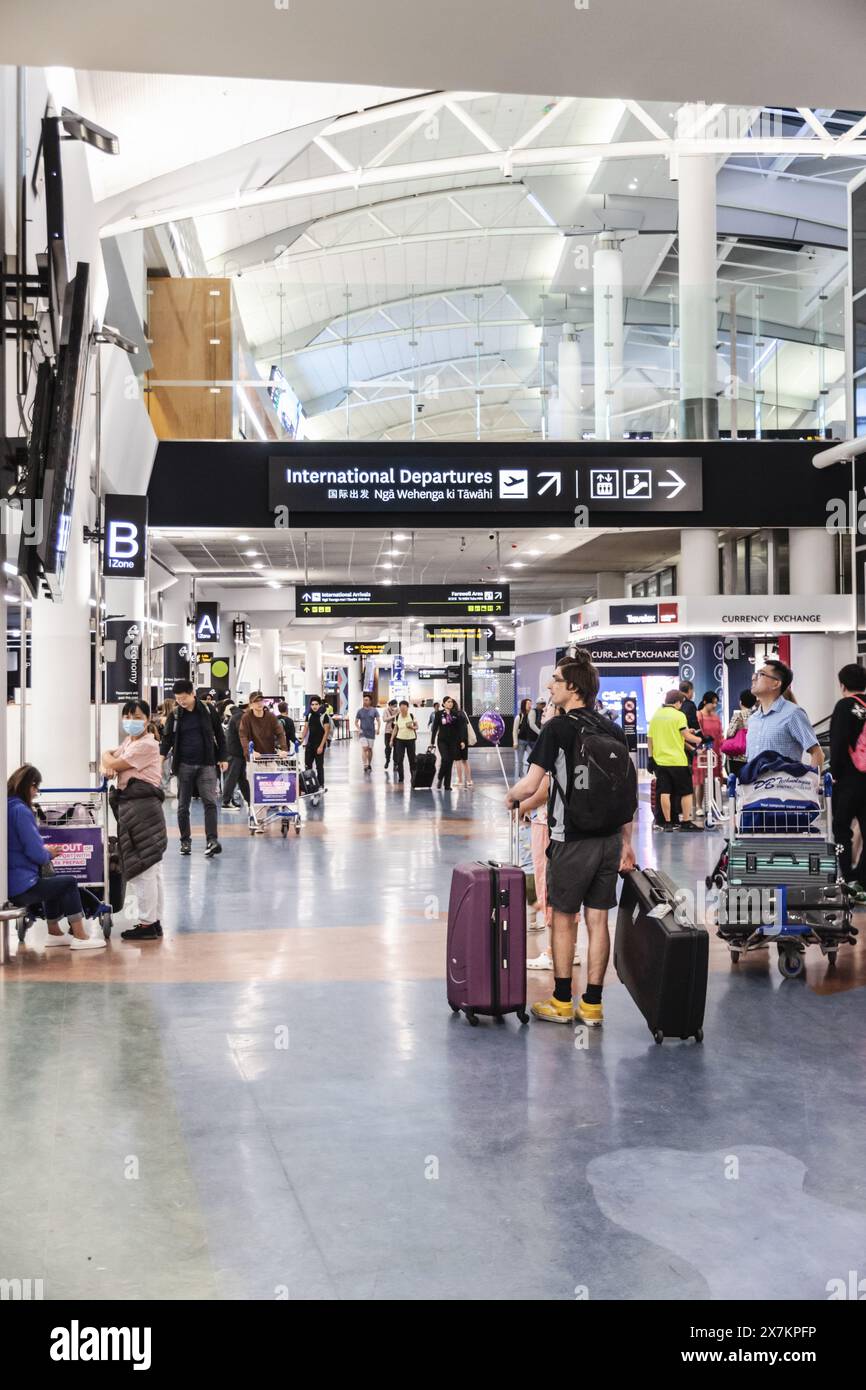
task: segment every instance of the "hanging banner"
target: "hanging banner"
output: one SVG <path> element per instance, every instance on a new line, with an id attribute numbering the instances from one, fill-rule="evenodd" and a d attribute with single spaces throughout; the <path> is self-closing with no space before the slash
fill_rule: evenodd
<path id="1" fill-rule="evenodd" d="M 163 647 L 163 674 L 166 682 L 181 679 L 190 679 L 190 646 L 186 643 L 166 643 Z"/>
<path id="2" fill-rule="evenodd" d="M 106 660 L 104 691 L 104 703 L 124 703 L 141 697 L 142 666 L 141 661 L 142 631 L 138 622 L 126 618 L 105 620 L 105 641 L 107 650 L 114 652 L 113 660 Z"/>
<path id="3" fill-rule="evenodd" d="M 218 641 L 220 637 L 220 604 L 213 602 L 197 602 L 195 606 L 195 635 L 196 643 L 209 643 Z"/>
<path id="4" fill-rule="evenodd" d="M 146 496 L 134 495 L 107 494 L 104 499 L 102 575 L 116 577 L 145 578 L 146 539 L 148 512 L 148 500 Z"/>

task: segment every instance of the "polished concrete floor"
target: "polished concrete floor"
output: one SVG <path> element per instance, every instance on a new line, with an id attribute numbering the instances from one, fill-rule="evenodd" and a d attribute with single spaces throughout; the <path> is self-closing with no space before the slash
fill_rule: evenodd
<path id="1" fill-rule="evenodd" d="M 413 794 L 393 786 L 380 765 L 364 780 L 357 750 L 342 745 L 329 754 L 329 790 L 320 807 L 308 809 L 301 836 L 249 838 L 240 815 L 223 817 L 223 856 L 205 862 L 199 824 L 190 860 L 169 840 L 165 941 L 132 946 L 115 937 L 102 953 L 43 952 L 39 931 L 0 972 L 0 1278 L 43 1279 L 45 1297 L 296 1299 L 696 1299 L 827 1298 L 827 1282 L 866 1267 L 866 947 L 842 948 L 835 970 L 810 951 L 806 979 L 785 982 L 766 954 L 731 965 L 725 948 L 713 941 L 704 1044 L 654 1041 L 613 972 L 605 988 L 605 1028 L 587 1037 L 542 1023 L 469 1026 L 446 1007 L 443 978 L 445 917 L 452 864 L 508 851 L 502 779 L 494 754 L 474 752 L 475 790 Z M 638 854 L 695 890 L 721 847 L 718 835 L 654 837 L 643 807 Z M 532 975 L 530 999 L 550 991 L 550 976 Z"/>

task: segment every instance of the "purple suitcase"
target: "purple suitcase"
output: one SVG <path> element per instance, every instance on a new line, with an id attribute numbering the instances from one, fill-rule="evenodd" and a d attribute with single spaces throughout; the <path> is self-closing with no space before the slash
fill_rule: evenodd
<path id="1" fill-rule="evenodd" d="M 522 1023 L 527 1023 L 526 1000 L 526 882 L 523 870 L 515 866 L 491 861 L 459 864 L 453 871 L 449 908 L 447 936 L 447 998 L 453 1012 L 464 1012 L 469 1023 L 476 1027 L 478 1013 L 499 1017 L 514 1011 Z"/>

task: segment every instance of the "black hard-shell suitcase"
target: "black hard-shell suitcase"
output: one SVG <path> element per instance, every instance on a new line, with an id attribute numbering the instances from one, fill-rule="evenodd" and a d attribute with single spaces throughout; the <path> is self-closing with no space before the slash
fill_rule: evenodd
<path id="1" fill-rule="evenodd" d="M 312 769 L 308 769 L 300 771 L 300 782 L 301 790 L 304 795 L 316 795 L 319 791 L 318 777 L 316 771 Z"/>
<path id="2" fill-rule="evenodd" d="M 436 775 L 436 755 L 432 752 L 418 754 L 414 771 L 412 775 L 412 790 L 431 789 Z"/>
<path id="3" fill-rule="evenodd" d="M 705 929 L 677 921 L 680 914 L 675 905 L 676 887 L 667 876 L 651 869 L 636 869 L 625 874 L 618 912 L 614 949 L 614 962 L 618 975 L 644 1016 L 656 1042 L 661 1043 L 666 1036 L 702 1040 L 708 969 L 708 934 Z M 651 915 L 664 907 L 670 909 L 658 915 Z"/>

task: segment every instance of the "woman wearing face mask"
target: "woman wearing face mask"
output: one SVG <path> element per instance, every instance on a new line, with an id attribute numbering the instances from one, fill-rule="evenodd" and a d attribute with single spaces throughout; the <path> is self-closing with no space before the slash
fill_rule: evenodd
<path id="1" fill-rule="evenodd" d="M 159 746 L 148 731 L 150 708 L 144 700 L 125 703 L 122 712 L 122 727 L 126 738 L 117 750 L 103 754 L 102 769 L 106 776 L 118 779 L 109 798 L 118 823 L 118 844 L 126 881 L 134 880 L 140 915 L 140 925 L 122 932 L 122 939 L 133 941 L 154 940 L 162 938 L 163 883 L 162 861 L 167 845 L 167 834 L 163 806 L 164 797 Z"/>

